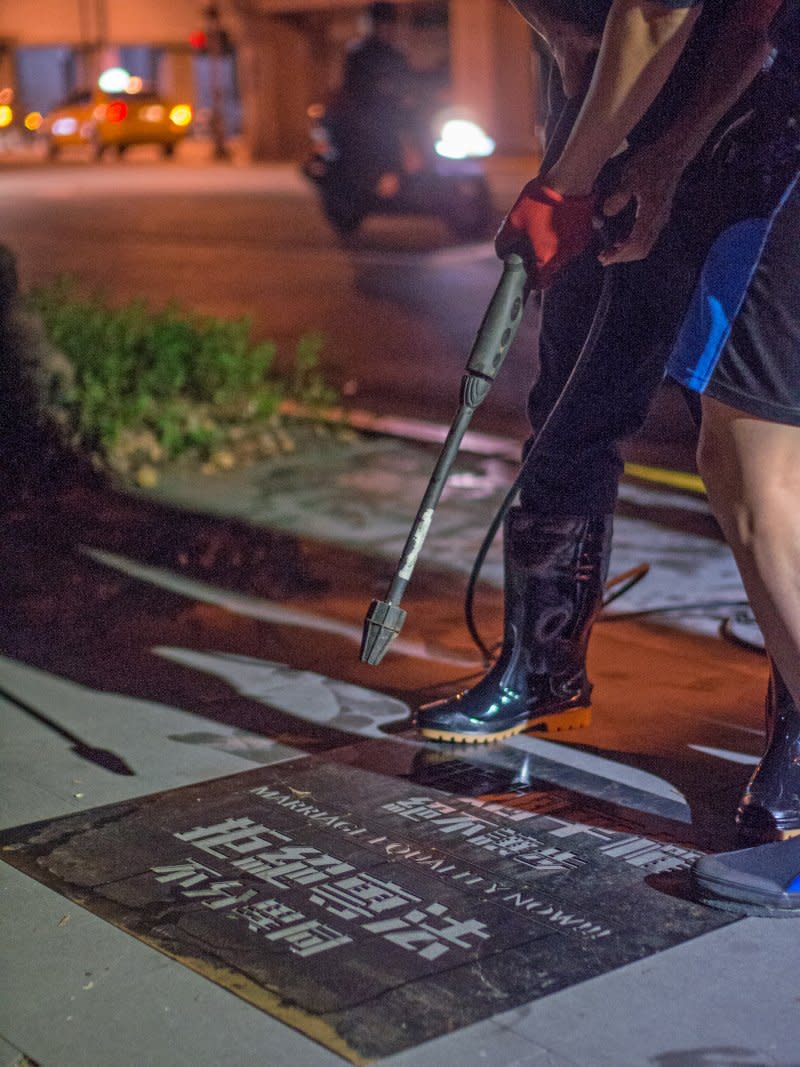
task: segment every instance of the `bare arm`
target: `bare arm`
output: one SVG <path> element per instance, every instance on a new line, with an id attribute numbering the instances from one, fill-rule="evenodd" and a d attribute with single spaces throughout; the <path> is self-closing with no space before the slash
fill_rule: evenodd
<path id="1" fill-rule="evenodd" d="M 691 34 L 700 8 L 670 6 L 668 0 L 612 0 L 588 87 L 577 118 L 562 152 L 548 171 L 527 184 L 501 226 L 495 240 L 496 253 L 503 259 L 512 252 L 520 253 L 536 288 L 548 288 L 563 268 L 586 248 L 592 237 L 592 216 L 595 206 L 593 190 L 598 173 L 649 108 L 666 81 Z M 569 25 L 544 16 L 532 6 L 526 19 L 550 43 L 569 97 L 593 58 L 596 37 L 572 30 Z"/>
<path id="2" fill-rule="evenodd" d="M 581 196 L 589 194 L 601 169 L 645 113 L 666 81 L 688 40 L 701 7 L 672 8 L 655 0 L 614 0 L 604 30 L 599 53 L 587 94 L 573 129 L 561 155 L 546 176 L 547 185 L 566 195 Z"/>
<path id="3" fill-rule="evenodd" d="M 676 120 L 659 140 L 639 150 L 632 158 L 621 178 L 619 189 L 603 204 L 606 215 L 617 214 L 634 197 L 637 201 L 637 219 L 629 237 L 614 248 L 607 250 L 600 258 L 605 263 L 629 261 L 646 257 L 669 218 L 674 193 L 682 173 L 700 150 L 719 121 L 747 88 L 762 68 L 772 49 L 766 32 L 779 4 L 779 0 L 737 0 L 726 17 L 705 65 L 705 76 L 694 95 L 682 109 Z"/>

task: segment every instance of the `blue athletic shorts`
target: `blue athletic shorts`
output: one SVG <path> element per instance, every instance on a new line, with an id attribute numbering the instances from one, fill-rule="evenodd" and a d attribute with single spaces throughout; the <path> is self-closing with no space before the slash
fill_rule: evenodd
<path id="1" fill-rule="evenodd" d="M 781 109 L 768 107 L 752 115 L 721 149 L 718 196 L 733 196 L 734 210 L 708 249 L 667 365 L 667 374 L 694 391 L 754 416 L 800 427 L 800 100 L 797 65 L 787 61 L 773 76 L 777 97 L 788 105 L 783 112 L 783 128 L 768 129 Z M 744 190 L 739 206 L 737 186 Z"/>
<path id="2" fill-rule="evenodd" d="M 794 180 L 771 216 L 744 219 L 727 228 L 715 241 L 708 254 L 689 307 L 667 365 L 667 373 L 688 388 L 759 418 L 800 426 L 800 180 Z"/>

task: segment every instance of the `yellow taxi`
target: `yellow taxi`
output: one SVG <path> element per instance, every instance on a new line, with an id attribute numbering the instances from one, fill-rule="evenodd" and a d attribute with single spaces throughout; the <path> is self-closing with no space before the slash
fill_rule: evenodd
<path id="1" fill-rule="evenodd" d="M 44 118 L 38 129 L 39 135 L 45 138 L 49 157 L 54 159 L 63 147 L 87 145 L 98 160 L 109 147 L 121 155 L 132 145 L 150 144 L 159 145 L 165 158 L 173 155 L 176 146 L 189 131 L 192 120 L 192 108 L 187 104 L 172 104 L 155 93 L 135 84 L 121 91 L 86 90 L 76 91 Z"/>

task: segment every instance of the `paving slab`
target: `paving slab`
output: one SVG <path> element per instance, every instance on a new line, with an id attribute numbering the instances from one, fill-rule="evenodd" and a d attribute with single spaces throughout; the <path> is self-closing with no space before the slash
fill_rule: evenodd
<path id="1" fill-rule="evenodd" d="M 161 1067 L 193 1067 L 223 1063 L 244 1067 L 260 1061 L 287 1067 L 333 1067 L 343 1061 L 186 968 L 166 958 L 83 909 L 65 905 L 64 899 L 3 864 L 0 868 L 3 904 L 3 942 L 15 945 L 14 968 L 4 968 L 3 995 L 0 999 L 0 1030 L 42 1067 L 107 1067 L 111 1064 L 127 1067 L 157 1064 Z"/>
<path id="2" fill-rule="evenodd" d="M 258 736 L 222 725 L 209 732 L 207 720 L 173 707 L 95 691 L 12 660 L 0 658 L 0 676 L 5 694 L 13 693 L 17 700 L 0 696 L 3 775 L 0 783 L 0 824 L 9 825 L 24 819 L 40 819 L 140 795 L 183 782 L 201 781 L 241 770 L 243 762 L 252 765 L 289 758 L 297 752 Z M 119 774 L 104 767 L 102 757 L 88 759 L 59 732 L 49 729 L 25 710 L 28 703 L 43 709 L 57 709 L 58 726 L 80 735 L 93 751 L 116 756 L 130 773 Z M 245 745 L 248 740 L 251 745 L 257 744 L 258 759 L 252 760 Z"/>
<path id="3" fill-rule="evenodd" d="M 30 1060 L 27 1059 L 22 1051 L 14 1047 L 2 1038 L 0 1038 L 0 1064 L 4 1067 L 33 1067 Z"/>
<path id="4" fill-rule="evenodd" d="M 605 976 L 601 982 L 590 982 L 502 1016 L 500 1021 L 534 1041 L 546 1033 L 548 1047 L 568 1060 L 598 1067 L 698 1067 L 704 1065 L 731 1067 L 798 1067 L 800 1060 L 797 965 L 799 924 L 794 920 L 747 919 Z"/>

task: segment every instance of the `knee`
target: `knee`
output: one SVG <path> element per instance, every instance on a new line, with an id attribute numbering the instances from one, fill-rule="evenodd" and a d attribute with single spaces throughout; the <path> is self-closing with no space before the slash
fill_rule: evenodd
<path id="1" fill-rule="evenodd" d="M 711 509 L 728 541 L 751 553 L 758 554 L 769 551 L 783 539 L 788 525 L 796 522 L 794 517 L 799 487 L 794 479 L 787 481 L 780 469 L 772 469 L 767 465 L 760 469 L 756 478 L 753 473 L 744 471 L 738 461 L 736 450 L 727 447 L 724 439 L 713 433 L 701 431 L 697 454 L 698 469 L 706 488 Z"/>
<path id="2" fill-rule="evenodd" d="M 800 436 L 796 428 L 754 419 L 716 402 L 704 398 L 702 423 L 697 454 L 698 468 L 705 484 L 711 508 L 729 542 L 764 558 L 774 551 L 783 550 L 786 544 L 800 541 L 797 501 L 800 497 Z"/>
<path id="3" fill-rule="evenodd" d="M 724 437 L 713 428 L 703 425 L 699 437 L 696 459 L 698 470 L 705 486 L 711 510 L 729 542 L 735 541 L 744 547 L 752 547 L 754 541 L 759 508 L 758 503 L 748 491 L 742 471 L 736 462 L 736 454 Z"/>

